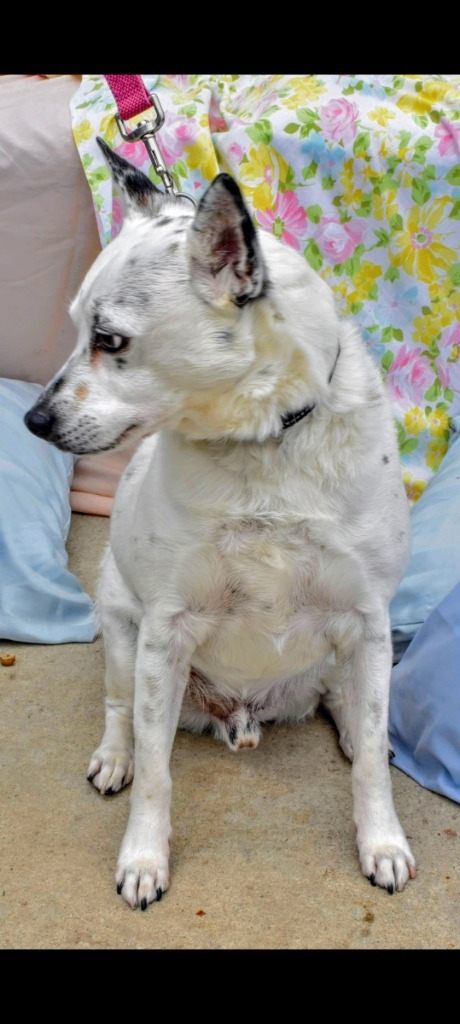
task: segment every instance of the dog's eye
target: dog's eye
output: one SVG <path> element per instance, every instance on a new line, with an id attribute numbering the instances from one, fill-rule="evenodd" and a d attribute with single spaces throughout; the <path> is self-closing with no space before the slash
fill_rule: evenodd
<path id="1" fill-rule="evenodd" d="M 112 335 L 99 333 L 95 333 L 94 344 L 97 349 L 112 353 L 116 353 L 125 350 L 129 345 L 129 338 L 114 334 Z"/>

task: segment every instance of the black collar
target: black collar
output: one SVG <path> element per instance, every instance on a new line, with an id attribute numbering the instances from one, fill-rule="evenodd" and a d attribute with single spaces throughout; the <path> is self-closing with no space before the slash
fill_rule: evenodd
<path id="1" fill-rule="evenodd" d="M 297 423 L 305 417 L 315 408 L 315 404 L 305 406 L 302 410 L 294 412 L 281 415 L 282 429 L 285 430 Z M 328 378 L 328 384 L 330 384 L 335 370 L 341 350 L 340 343 L 339 341 L 336 357 Z"/>

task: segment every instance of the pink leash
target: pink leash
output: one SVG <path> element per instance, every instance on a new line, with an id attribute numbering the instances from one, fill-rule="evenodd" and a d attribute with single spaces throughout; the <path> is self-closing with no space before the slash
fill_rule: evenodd
<path id="1" fill-rule="evenodd" d="M 123 120 L 128 120 L 133 117 L 152 107 L 153 103 L 151 97 L 144 84 L 142 76 L 138 75 L 104 75 L 105 78 L 108 83 L 117 104 L 120 115 Z"/>
<path id="2" fill-rule="evenodd" d="M 173 177 L 165 165 L 155 137 L 165 120 L 164 111 L 157 95 L 148 93 L 141 75 L 104 75 L 116 102 L 119 112 L 115 116 L 121 136 L 126 141 L 133 142 L 139 140 L 143 141 L 156 172 L 161 178 L 166 194 L 175 197 L 186 198 L 196 207 L 195 199 L 186 193 L 178 192 Z M 134 130 L 129 131 L 126 126 L 125 121 L 152 108 L 155 112 L 155 120 L 143 120 Z"/>

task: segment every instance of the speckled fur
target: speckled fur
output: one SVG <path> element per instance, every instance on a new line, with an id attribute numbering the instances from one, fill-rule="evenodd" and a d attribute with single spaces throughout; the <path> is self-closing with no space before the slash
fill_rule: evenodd
<path id="1" fill-rule="evenodd" d="M 404 569 L 408 550 L 408 516 L 392 419 L 379 373 L 353 325 L 338 318 L 330 290 L 299 255 L 268 234 L 255 235 L 237 188 L 226 175 L 216 179 L 195 214 L 184 202 L 162 199 L 109 151 L 106 155 L 126 199 L 127 215 L 121 233 L 97 259 L 70 310 L 78 331 L 77 349 L 36 406 L 49 420 L 48 440 L 78 454 L 110 449 L 135 435 L 146 435 L 119 486 L 112 517 L 110 545 L 103 564 L 98 601 L 106 652 L 106 729 L 87 773 L 101 793 L 114 792 L 133 779 L 131 812 L 116 871 L 118 889 L 130 906 L 144 908 L 169 886 L 170 787 L 169 758 L 177 726 L 212 732 L 234 750 L 257 746 L 264 722 L 304 718 L 322 701 L 336 720 L 343 751 L 351 758 L 354 813 L 362 872 L 392 893 L 415 875 L 414 860 L 393 807 L 387 751 L 387 720 L 391 651 L 388 605 Z M 129 339 L 120 366 L 112 353 L 100 349 L 101 338 Z M 281 416 L 314 405 L 308 417 L 283 432 Z"/>

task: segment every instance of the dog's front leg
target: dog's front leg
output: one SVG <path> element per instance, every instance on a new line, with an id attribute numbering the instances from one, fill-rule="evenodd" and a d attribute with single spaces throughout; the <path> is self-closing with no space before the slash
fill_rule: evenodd
<path id="1" fill-rule="evenodd" d="M 186 611 L 169 617 L 154 613 L 145 616 L 140 626 L 135 676 L 134 720 L 135 766 L 129 821 L 120 852 L 116 874 L 117 890 L 133 909 L 140 905 L 144 911 L 148 904 L 161 898 L 169 883 L 169 857 L 171 782 L 169 762 L 185 689 L 188 680 L 193 652 L 204 635 L 197 622 L 197 617 Z"/>
<path id="2" fill-rule="evenodd" d="M 362 871 L 372 884 L 386 888 L 390 893 L 403 889 L 409 877 L 415 877 L 415 861 L 394 809 L 388 760 L 388 709 L 392 653 L 390 628 L 388 616 L 382 616 L 378 622 L 373 622 L 371 629 L 367 628 L 366 635 L 352 653 L 338 654 L 337 661 L 341 669 L 344 699 L 349 701 L 349 720 L 353 750 L 352 774 L 354 817 L 357 830 L 357 840 Z"/>

